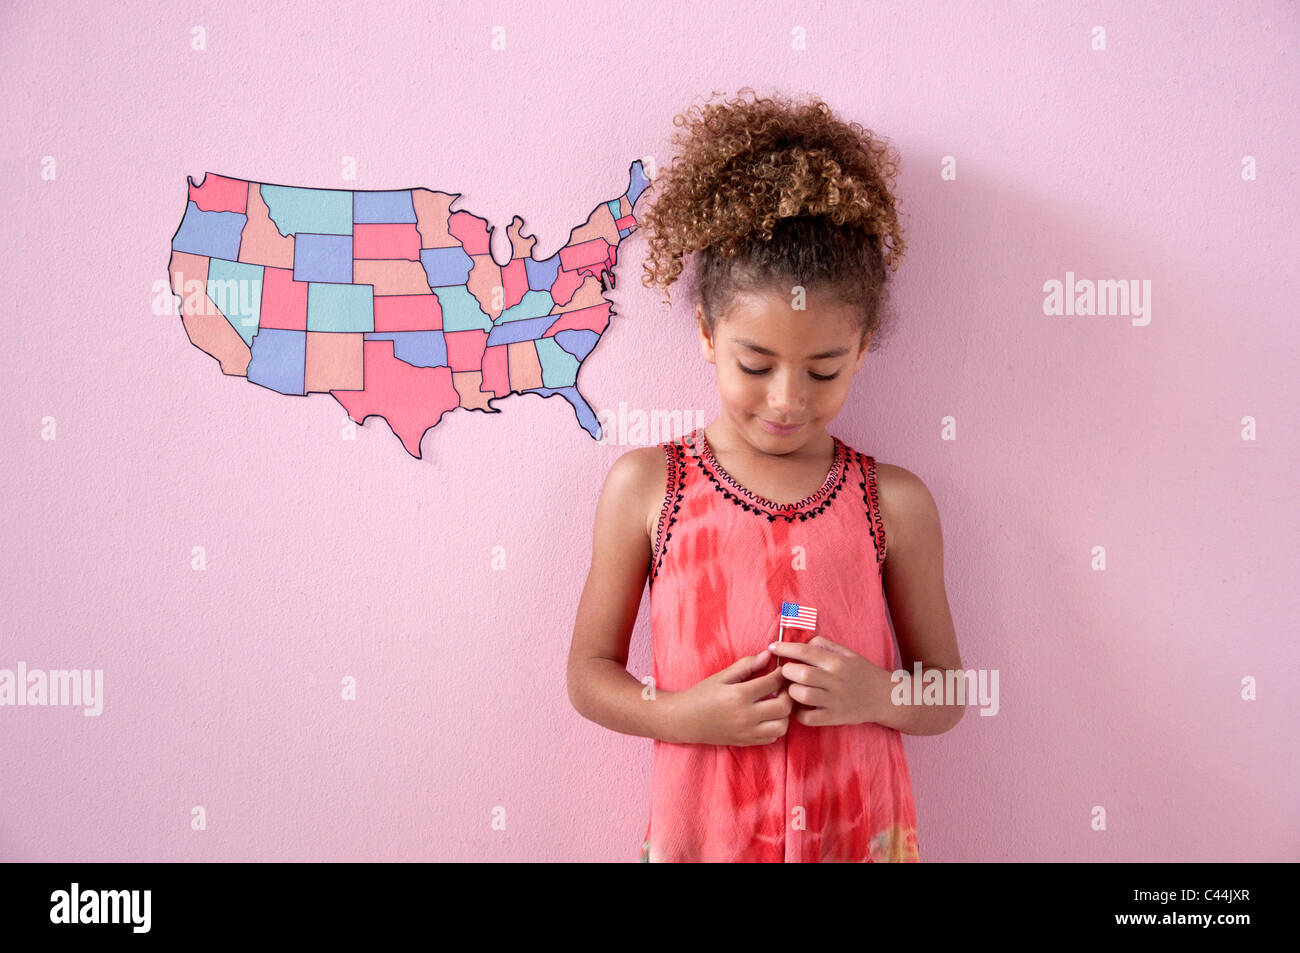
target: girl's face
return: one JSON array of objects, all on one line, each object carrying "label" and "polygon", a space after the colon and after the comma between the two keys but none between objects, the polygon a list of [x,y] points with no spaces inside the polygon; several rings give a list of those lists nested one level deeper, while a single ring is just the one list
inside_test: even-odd
[{"label": "girl's face", "polygon": [[716,321],[714,334],[710,335],[704,323],[702,306],[697,304],[697,319],[703,355],[716,366],[722,413],[750,444],[767,453],[784,454],[798,449],[827,426],[841,408],[853,377],[864,359],[870,339],[863,340],[848,307],[827,297],[808,293],[804,311],[792,307],[793,296],[769,292],[749,292],[736,297],[727,312]]}]

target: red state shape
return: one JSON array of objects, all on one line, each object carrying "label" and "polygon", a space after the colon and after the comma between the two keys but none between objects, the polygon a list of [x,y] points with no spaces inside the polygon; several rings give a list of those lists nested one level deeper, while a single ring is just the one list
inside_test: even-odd
[{"label": "red state shape", "polygon": [[594,238],[589,240],[566,246],[560,250],[561,264],[565,270],[577,270],[583,267],[608,262],[611,245],[604,238]]},{"label": "red state shape", "polygon": [[373,309],[375,332],[438,330],[442,328],[442,314],[439,300],[434,294],[417,295],[376,295],[373,299]]},{"label": "red state shape", "polygon": [[444,333],[448,365],[452,371],[479,371],[482,367],[482,362],[488,334],[479,329],[468,329],[468,330]]},{"label": "red state shape", "polygon": [[543,337],[550,337],[562,330],[592,330],[602,335],[608,325],[612,305],[608,303],[558,314],[557,320],[547,329]]},{"label": "red state shape", "polygon": [[353,259],[378,259],[419,260],[421,238],[414,223],[359,223],[353,225]]},{"label": "red state shape", "polygon": [[529,288],[525,261],[521,258],[514,258],[501,270],[503,291],[503,308],[507,309],[513,307],[521,301]]},{"label": "red state shape", "polygon": [[308,283],[294,280],[292,269],[264,267],[263,288],[258,327],[307,331]]},{"label": "red state shape", "polygon": [[490,254],[490,244],[485,221],[467,212],[460,211],[452,214],[448,220],[448,231],[450,235],[460,241],[466,253],[471,256]]},{"label": "red state shape", "polygon": [[568,271],[560,269],[549,292],[558,306],[564,306],[569,302],[585,280],[584,275],[576,271]]},{"label": "red state shape", "polygon": [[510,391],[510,387],[508,367],[508,345],[499,345],[486,348],[482,363],[482,382],[480,388],[481,392],[494,392],[499,397],[505,397]]},{"label": "red state shape", "polygon": [[617,251],[616,246],[607,244],[608,255],[605,259],[577,268],[578,274],[588,274],[602,281],[602,274],[611,270],[616,266]]},{"label": "red state shape", "polygon": [[448,367],[420,368],[395,359],[392,341],[365,341],[364,348],[364,390],[336,390],[330,392],[345,408],[353,420],[364,425],[365,418],[376,415],[383,417],[411,455],[420,459],[420,442],[425,432],[437,424],[444,413],[461,405],[459,395],[453,386],[451,372]]},{"label": "red state shape", "polygon": [[226,211],[247,214],[247,204],[249,185],[248,181],[233,179],[208,172],[201,186],[194,186],[190,177],[189,197],[201,211]]}]

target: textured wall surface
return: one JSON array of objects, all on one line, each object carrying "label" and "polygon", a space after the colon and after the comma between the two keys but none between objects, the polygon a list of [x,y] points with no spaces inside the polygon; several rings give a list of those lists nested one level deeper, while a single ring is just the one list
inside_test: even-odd
[{"label": "textured wall surface", "polygon": [[[188,341],[165,290],[170,240],[185,209],[186,177],[206,172],[316,188],[430,188],[464,193],[461,205],[504,229],[519,213],[548,256],[599,200],[623,193],[632,159],[669,156],[673,114],[712,90],[808,91],[893,141],[904,159],[898,187],[910,248],[895,279],[896,334],[865,362],[833,431],[864,452],[914,471],[931,487],[943,520],[948,591],[965,666],[1000,672],[999,711],[933,737],[907,736],[923,860],[1298,860],[1297,739],[1296,437],[1297,7],[1293,4],[794,4],[541,4],[532,12],[461,5],[267,3],[203,6],[8,4],[3,13],[3,191],[10,247],[0,267],[12,296],[0,366],[5,394],[2,668],[102,670],[102,713],[93,718],[72,707],[0,707],[0,857],[11,860],[634,860],[646,826],[651,743],[584,721],[567,702],[564,662],[589,557],[595,494],[624,445],[595,443],[559,399],[503,399],[499,415],[453,412],[425,436],[419,461],[374,417],[349,437],[344,410],[328,395],[290,398],[230,376]],[[680,297],[669,307],[639,284],[643,235],[622,244],[613,321],[578,379],[593,407],[717,411],[716,391]],[[1045,282],[1075,279],[1151,282],[1146,315],[1044,314]],[[649,674],[647,603],[642,603],[628,668]]]}]

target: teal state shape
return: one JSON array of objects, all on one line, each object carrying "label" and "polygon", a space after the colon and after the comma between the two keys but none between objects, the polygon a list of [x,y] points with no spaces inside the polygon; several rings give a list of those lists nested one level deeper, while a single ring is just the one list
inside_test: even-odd
[{"label": "teal state shape", "polygon": [[259,327],[260,317],[260,305],[264,270],[263,266],[212,258],[209,263],[206,291],[208,296],[250,347]]},{"label": "teal state shape", "polygon": [[489,333],[492,328],[491,318],[483,311],[478,302],[465,285],[454,285],[437,287],[432,289],[439,302],[442,315],[442,330],[447,331],[481,330]]},{"label": "teal state shape", "polygon": [[542,371],[543,384],[549,388],[564,388],[575,385],[579,362],[576,357],[563,349],[552,337],[544,337],[536,340],[535,345]]}]

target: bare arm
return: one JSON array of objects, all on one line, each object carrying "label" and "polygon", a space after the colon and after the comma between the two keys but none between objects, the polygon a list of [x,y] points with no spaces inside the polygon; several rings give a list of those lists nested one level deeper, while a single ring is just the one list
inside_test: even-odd
[{"label": "bare arm", "polygon": [[[886,552],[884,584],[890,617],[893,623],[904,668],[911,674],[914,662],[920,661],[923,670],[960,670],[962,665],[944,583],[942,533],[937,507],[927,487],[914,473],[899,467],[880,465],[878,469],[882,515],[886,525]],[[926,735],[944,733],[956,725],[965,712],[964,704],[898,706],[888,726],[907,734]]]},{"label": "bare arm", "polygon": [[567,683],[570,702],[583,717],[620,733],[669,741],[679,741],[672,700],[678,693],[655,689],[652,699],[646,689],[627,669],[628,647],[647,577],[652,547],[648,517],[652,500],[661,500],[666,480],[666,465],[662,448],[651,447],[635,449],[619,457],[609,469],[596,509],[591,564],[577,612],[567,667]]}]

